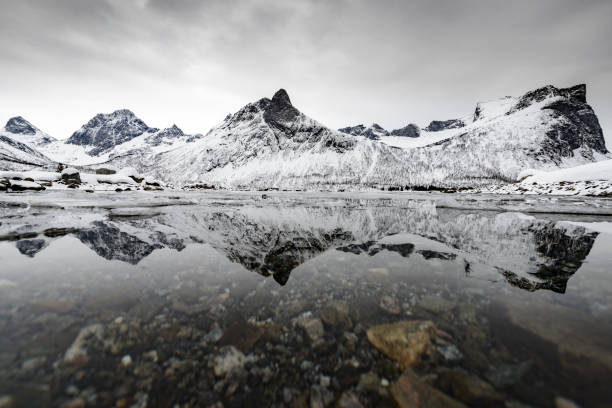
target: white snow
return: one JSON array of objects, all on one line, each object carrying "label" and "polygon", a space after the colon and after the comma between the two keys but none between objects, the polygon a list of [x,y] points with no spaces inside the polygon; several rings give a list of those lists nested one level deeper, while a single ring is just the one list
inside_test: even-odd
[{"label": "white snow", "polygon": [[43,171],[35,170],[30,170],[28,171],[8,171],[0,172],[0,178],[7,178],[12,179],[16,178],[25,179],[30,178],[36,181],[50,182],[55,181],[61,179],[61,174],[56,172]]},{"label": "white snow", "polygon": [[77,169],[70,167],[63,170],[62,170],[61,174],[64,175],[74,175],[79,173],[79,171]]},{"label": "white snow", "polygon": [[523,182],[525,184],[536,182],[542,184],[548,183],[569,182],[589,181],[604,180],[612,182],[612,159],[598,162],[581,165],[569,168],[552,171],[545,171],[529,169],[519,173],[519,178],[526,177]]},{"label": "white snow", "polygon": [[22,180],[10,180],[10,183],[11,187],[15,186],[23,188],[33,188],[33,189],[42,187],[41,186],[41,185],[35,182],[28,181]]}]

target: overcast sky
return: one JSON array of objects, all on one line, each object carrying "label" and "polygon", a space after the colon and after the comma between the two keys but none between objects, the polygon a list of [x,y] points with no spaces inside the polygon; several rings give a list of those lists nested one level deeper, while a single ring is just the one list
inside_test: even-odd
[{"label": "overcast sky", "polygon": [[188,133],[203,132],[245,104],[285,88],[301,111],[333,128],[376,121],[386,128],[396,128],[411,122],[426,125],[430,120],[458,117],[473,112],[476,102],[521,93],[548,84],[564,87],[587,82],[587,97],[600,119],[610,148],[612,143],[612,0],[434,0],[412,1],[332,0],[169,1],[161,0],[0,0],[0,121],[19,114],[57,138],[67,137],[95,114],[129,107],[150,126],[165,127],[175,123]]}]

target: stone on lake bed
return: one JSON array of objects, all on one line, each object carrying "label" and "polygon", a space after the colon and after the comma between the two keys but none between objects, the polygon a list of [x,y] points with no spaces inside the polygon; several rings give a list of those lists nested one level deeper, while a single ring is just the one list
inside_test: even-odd
[{"label": "stone on lake bed", "polygon": [[401,312],[401,308],[393,298],[387,295],[386,295],[382,297],[379,305],[381,309],[391,314],[397,315]]},{"label": "stone on lake bed", "polygon": [[438,375],[437,385],[443,390],[457,399],[471,406],[478,407],[504,407],[505,396],[494,389],[492,385],[476,377],[470,375],[462,371],[445,369]]},{"label": "stone on lake bed", "polygon": [[298,319],[296,323],[298,327],[302,328],[308,337],[311,343],[316,343],[323,338],[324,330],[323,325],[321,319],[312,317],[303,317]]},{"label": "stone on lake bed", "polygon": [[223,331],[223,334],[218,343],[222,346],[227,345],[233,345],[243,352],[247,352],[262,336],[264,333],[264,329],[241,318],[234,322]]},{"label": "stone on lake bed", "polygon": [[466,406],[427,384],[418,378],[412,370],[408,368],[399,378],[391,388],[391,393],[395,401],[400,408],[465,408]]},{"label": "stone on lake bed", "polygon": [[88,360],[86,343],[93,337],[100,339],[104,331],[102,324],[93,324],[82,329],[66,352],[64,358],[65,363],[81,366],[85,365]]},{"label": "stone on lake bed", "polygon": [[226,346],[221,348],[218,355],[214,357],[214,364],[213,368],[215,376],[219,377],[223,377],[232,371],[243,367],[246,361],[245,355],[234,346]]},{"label": "stone on lake bed", "polygon": [[455,303],[449,301],[438,296],[432,295],[427,295],[422,298],[418,304],[418,306],[426,310],[435,314],[441,314],[449,311],[453,309],[456,305]]},{"label": "stone on lake bed", "polygon": [[392,359],[400,363],[402,369],[409,367],[416,367],[421,361],[421,357],[425,354],[432,355],[435,349],[432,343],[432,341],[438,333],[435,325],[432,321],[414,320],[409,321],[401,321],[396,323],[373,326],[367,330],[367,338],[375,347]]},{"label": "stone on lake bed", "polygon": [[345,329],[349,329],[353,325],[349,316],[349,307],[347,303],[343,301],[333,300],[327,303],[321,311],[320,316],[324,323],[330,326],[339,326]]},{"label": "stone on lake bed", "polygon": [[349,391],[345,391],[340,397],[336,405],[337,408],[362,408],[363,406],[356,395]]}]

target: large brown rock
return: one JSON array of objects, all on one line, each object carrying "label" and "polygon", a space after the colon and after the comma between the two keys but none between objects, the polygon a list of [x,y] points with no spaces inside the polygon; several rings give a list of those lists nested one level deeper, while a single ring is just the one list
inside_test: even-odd
[{"label": "large brown rock", "polygon": [[437,386],[450,395],[472,407],[504,407],[505,396],[501,393],[496,391],[492,385],[478,378],[461,371],[455,370],[444,370],[438,376]]},{"label": "large brown rock", "polygon": [[465,405],[457,401],[425,383],[418,378],[411,369],[407,369],[391,388],[392,397],[400,408],[417,408],[421,407],[425,408],[465,408]]},{"label": "large brown rock", "polygon": [[421,361],[423,354],[433,355],[435,351],[432,341],[436,335],[437,331],[436,327],[432,321],[414,320],[411,321],[401,321],[396,323],[379,325],[369,328],[367,332],[367,338],[375,347],[392,359],[400,363],[402,369],[417,366]]}]

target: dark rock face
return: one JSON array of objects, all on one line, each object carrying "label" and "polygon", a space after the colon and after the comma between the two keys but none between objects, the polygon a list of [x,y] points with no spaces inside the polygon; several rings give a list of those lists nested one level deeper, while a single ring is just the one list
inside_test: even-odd
[{"label": "dark rock face", "polygon": [[420,136],[420,129],[418,125],[414,124],[408,124],[408,125],[402,128],[393,130],[390,134],[394,136],[399,136],[410,137],[415,138]]},{"label": "dark rock face", "polygon": [[101,222],[94,222],[92,229],[80,231],[75,234],[78,239],[93,250],[100,256],[109,260],[118,260],[130,263],[135,265],[154,251],[154,250],[163,247],[159,244],[152,245],[134,236],[122,231],[113,225]]},{"label": "dark rock face", "polygon": [[355,136],[362,136],[372,140],[379,140],[383,136],[388,136],[390,133],[377,123],[373,123],[370,127],[366,127],[362,124],[350,127],[347,127],[339,129],[338,130],[343,133]]},{"label": "dark rock face", "polygon": [[90,146],[94,146],[94,149],[88,153],[92,155],[97,155],[111,149],[115,146],[126,142],[147,132],[153,133],[159,129],[149,127],[140,119],[135,116],[133,112],[123,109],[114,112],[110,114],[98,114],[80,129],[74,133],[65,143],[72,144]]},{"label": "dark rock face", "polygon": [[542,152],[553,158],[570,157],[574,154],[573,150],[582,147],[588,147],[597,152],[604,154],[608,152],[599,121],[592,108],[586,102],[586,85],[582,84],[567,88],[556,88],[552,86],[548,86],[526,93],[508,113],[512,113],[551,97],[557,98],[541,108],[552,111],[554,117],[559,118],[550,131],[547,132],[548,139],[543,143]]},{"label": "dark rock face", "polygon": [[32,135],[36,134],[36,128],[29,122],[20,116],[9,119],[5,126],[6,131],[15,134],[21,134]]},{"label": "dark rock face", "polygon": [[164,142],[164,140],[169,140],[178,138],[184,136],[183,132],[180,128],[174,125],[172,127],[164,129],[147,138],[147,142],[153,146],[158,146]]},{"label": "dark rock face", "polygon": [[520,99],[517,103],[508,113],[509,114],[525,108],[535,103],[541,102],[545,99],[552,97],[560,97],[573,100],[576,104],[586,104],[586,84],[581,84],[568,88],[557,88],[551,85],[548,85],[526,93]]},{"label": "dark rock face", "polygon": [[278,90],[264,110],[264,120],[268,123],[274,125],[281,125],[288,122],[294,121],[301,113],[292,105],[288,93],[283,89]]},{"label": "dark rock face", "polygon": [[62,181],[63,182],[67,184],[81,184],[80,174],[77,172],[73,173],[62,173],[61,177]]},{"label": "dark rock face", "polygon": [[450,129],[460,128],[465,126],[465,124],[462,120],[456,119],[449,119],[451,120],[437,121],[438,120],[431,121],[429,125],[424,130],[431,132],[435,132]]},{"label": "dark rock face", "polygon": [[346,127],[338,129],[340,132],[356,136],[361,135],[365,131],[366,127],[362,124],[354,126]]},{"label": "dark rock face", "polygon": [[16,246],[20,253],[29,257],[32,257],[43,249],[47,246],[47,242],[43,239],[32,239],[30,240],[21,240],[16,243]]}]

